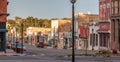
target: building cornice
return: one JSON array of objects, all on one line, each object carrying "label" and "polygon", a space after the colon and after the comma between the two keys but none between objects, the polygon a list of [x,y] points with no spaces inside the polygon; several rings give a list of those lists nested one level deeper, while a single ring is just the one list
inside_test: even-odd
[{"label": "building cornice", "polygon": [[9,16],[9,14],[7,13],[0,13],[0,16],[6,15]]}]

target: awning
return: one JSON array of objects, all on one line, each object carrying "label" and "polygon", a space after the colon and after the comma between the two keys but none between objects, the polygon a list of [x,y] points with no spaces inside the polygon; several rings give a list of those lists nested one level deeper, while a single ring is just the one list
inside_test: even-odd
[{"label": "awning", "polygon": [[7,32],[7,30],[5,29],[0,29],[0,32]]},{"label": "awning", "polygon": [[110,31],[108,30],[97,30],[98,33],[110,33]]}]

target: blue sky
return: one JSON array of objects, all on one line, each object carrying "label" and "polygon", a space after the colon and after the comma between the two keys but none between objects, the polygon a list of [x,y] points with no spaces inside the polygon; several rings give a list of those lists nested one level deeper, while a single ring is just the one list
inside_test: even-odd
[{"label": "blue sky", "polygon": [[[12,19],[14,19],[15,15],[16,16],[20,17],[25,18],[29,16],[31,16],[44,19],[46,18],[49,19],[54,18],[58,18],[71,17],[71,5],[70,0],[8,0],[9,2],[8,9],[8,13],[10,13],[10,16],[7,18]],[[81,12],[85,13],[90,12],[94,14],[98,14],[98,0],[77,0],[76,4],[75,5],[75,13]]]}]

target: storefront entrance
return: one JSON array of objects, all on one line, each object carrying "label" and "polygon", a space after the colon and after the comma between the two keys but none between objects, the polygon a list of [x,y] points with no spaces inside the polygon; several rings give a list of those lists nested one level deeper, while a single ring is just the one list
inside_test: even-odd
[{"label": "storefront entrance", "polygon": [[100,46],[103,47],[107,47],[108,49],[109,45],[109,38],[110,40],[109,36],[110,38],[109,33],[100,33]]},{"label": "storefront entrance", "polygon": [[6,54],[6,30],[0,30],[0,51],[4,51]]},{"label": "storefront entrance", "polygon": [[0,32],[0,51],[2,51],[4,47],[4,32]]}]

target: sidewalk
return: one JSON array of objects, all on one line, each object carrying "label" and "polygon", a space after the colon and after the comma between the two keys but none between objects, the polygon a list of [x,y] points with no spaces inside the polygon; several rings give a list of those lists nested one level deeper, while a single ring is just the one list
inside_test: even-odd
[{"label": "sidewalk", "polygon": [[0,56],[23,56],[23,54],[17,53],[15,52],[11,49],[6,49],[6,53],[2,52],[0,52]]}]

